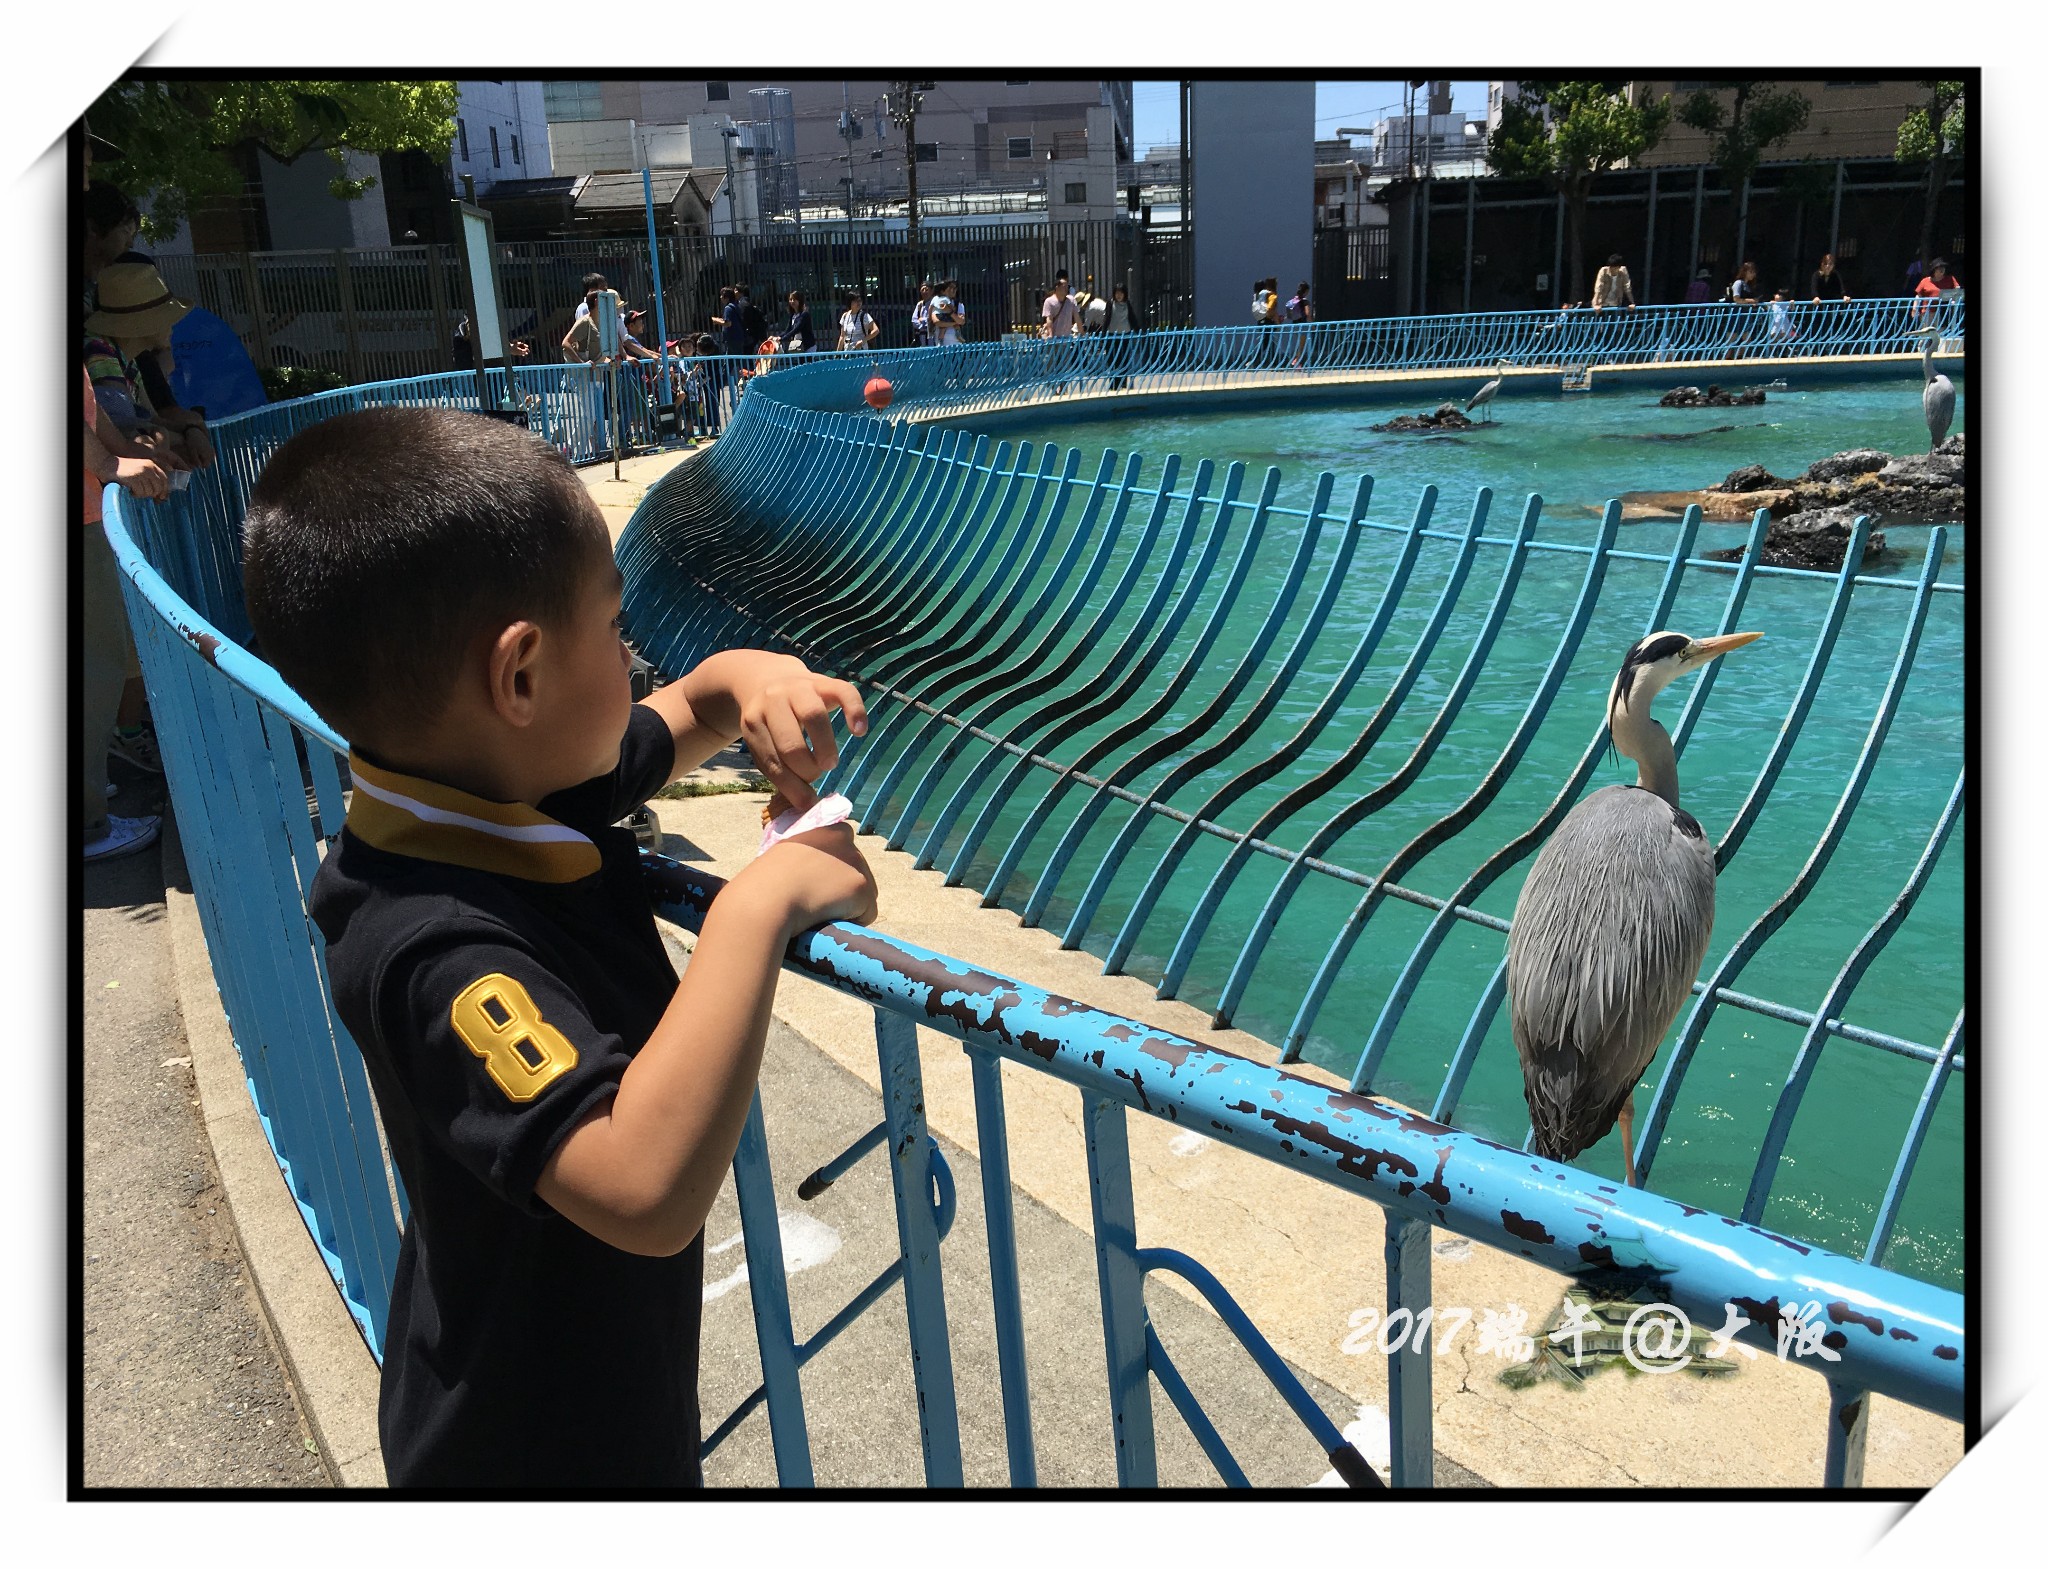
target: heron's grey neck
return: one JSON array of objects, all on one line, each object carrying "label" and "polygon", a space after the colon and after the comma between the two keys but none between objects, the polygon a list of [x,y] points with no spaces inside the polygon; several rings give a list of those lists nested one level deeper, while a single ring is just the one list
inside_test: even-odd
[{"label": "heron's grey neck", "polygon": [[1922,356],[1925,383],[1931,384],[1935,376],[1933,349],[1934,340],[1932,335],[1923,337]]},{"label": "heron's grey neck", "polygon": [[1649,716],[1645,702],[1640,709],[1616,708],[1610,716],[1610,728],[1617,750],[1638,764],[1638,787],[1658,795],[1675,808],[1679,806],[1679,784],[1674,750],[1668,734],[1661,724]]}]

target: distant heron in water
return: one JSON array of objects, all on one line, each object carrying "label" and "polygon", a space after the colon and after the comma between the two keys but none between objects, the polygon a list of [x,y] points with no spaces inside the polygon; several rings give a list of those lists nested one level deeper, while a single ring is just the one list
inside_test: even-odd
[{"label": "distant heron in water", "polygon": [[1503,378],[1500,374],[1483,385],[1468,399],[1465,408],[1468,413],[1476,409],[1487,407],[1487,421],[1491,422],[1490,404],[1500,389]]},{"label": "distant heron in water", "polygon": [[1930,451],[1939,447],[1945,438],[1953,420],[1955,405],[1955,391],[1950,378],[1935,371],[1933,356],[1935,343],[1939,335],[1939,326],[1930,326],[1918,330],[1922,340],[1921,356],[1925,382],[1922,395],[1923,411],[1930,434]]},{"label": "distant heron in water", "polygon": [[1675,753],[1667,732],[1649,714],[1653,697],[1672,681],[1763,635],[1752,631],[1702,639],[1660,630],[1632,645],[1611,688],[1607,717],[1614,747],[1639,765],[1636,785],[1604,787],[1576,805],[1541,850],[1519,895],[1508,940],[1506,981],[1511,1029],[1521,1063],[1537,1154],[1566,1162],[1603,1138],[1619,1119],[1626,1180],[1633,1187],[1632,1092],[1689,995],[1707,949],[1714,909],[1715,854],[1698,821],[1680,807]]}]

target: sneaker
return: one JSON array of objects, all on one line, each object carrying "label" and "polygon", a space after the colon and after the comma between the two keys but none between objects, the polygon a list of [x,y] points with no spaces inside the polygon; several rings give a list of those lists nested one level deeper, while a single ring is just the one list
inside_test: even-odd
[{"label": "sneaker", "polygon": [[136,818],[126,818],[109,814],[105,828],[97,838],[85,841],[84,858],[89,863],[117,858],[140,851],[157,841],[160,830],[160,817],[153,815]]},{"label": "sneaker", "polygon": [[147,728],[139,728],[131,732],[118,730],[111,733],[108,750],[109,757],[123,761],[135,768],[153,774],[162,775],[163,767],[159,749],[153,734]]}]

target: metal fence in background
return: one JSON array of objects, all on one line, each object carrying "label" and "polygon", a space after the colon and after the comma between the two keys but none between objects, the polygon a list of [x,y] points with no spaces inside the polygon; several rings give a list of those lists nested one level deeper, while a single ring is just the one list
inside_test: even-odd
[{"label": "metal fence in background", "polygon": [[[783,327],[790,290],[806,294],[819,333],[828,342],[846,290],[859,287],[883,330],[883,347],[911,347],[910,314],[922,279],[959,278],[972,340],[995,341],[1018,324],[1037,325],[1040,301],[1062,267],[1079,289],[1090,276],[1101,294],[1122,281],[1150,328],[1185,326],[1193,305],[1184,231],[1118,220],[987,225],[924,224],[914,250],[903,235],[817,224],[792,236],[661,236],[660,257],[665,318],[671,338],[716,331],[720,287],[744,282],[773,329]],[[467,309],[460,259],[450,246],[417,244],[373,248],[163,255],[156,262],[173,293],[220,316],[242,338],[258,368],[312,367],[360,384],[454,370],[456,326]],[[569,240],[506,243],[499,249],[507,331],[530,344],[530,364],[557,363],[588,273],[600,273],[631,304],[652,308],[653,271],[644,237],[596,236]]]},{"label": "metal fence in background", "polygon": [[[1563,559],[1584,581],[1512,744],[1476,789],[1498,791],[1557,691],[1609,575],[1641,578],[1649,598],[1628,617],[1650,626],[1695,579],[1712,584],[1726,625],[1766,582],[1834,608],[1870,599],[1899,607],[1900,649],[1878,710],[1895,713],[1926,617],[1955,611],[1936,532],[1918,579],[1774,573],[1754,560],[1717,564],[1693,555],[1694,515],[1668,553],[1622,549],[1613,505],[1591,545],[1534,539],[1537,507],[1511,532],[1435,525],[1428,492],[1406,525],[1367,518],[1366,494],[1334,502],[1327,476],[1306,508],[1276,501],[1277,478],[1108,458],[1084,477],[1077,458],[874,416],[860,399],[870,360],[886,364],[903,415],[971,393],[997,407],[1005,373],[1046,395],[1081,372],[1073,345],[1025,345],[825,357],[742,382],[721,440],[654,490],[620,545],[635,640],[671,669],[737,637],[805,648],[870,684],[874,725],[843,768],[865,818],[921,857],[963,870],[965,833],[1012,844],[1011,899],[1057,890],[1072,924],[1096,919],[1087,891],[1121,852],[1074,854],[1076,815],[1108,811],[1267,862],[1280,847],[1202,805],[1169,804],[1160,768],[1199,793],[1245,788],[1247,722],[1318,671],[1313,733],[1385,729],[1343,700],[1367,654],[1399,624],[1411,639],[1463,641],[1477,673],[1524,572]],[[1726,964],[1703,982],[1692,1021],[1726,1007],[1804,1023],[1809,1039],[1778,1103],[1789,1116],[1829,1041],[1917,1059],[1928,1079],[1862,1260],[1762,1228],[1759,1201],[1736,1216],[1614,1184],[1448,1126],[1498,1001],[1498,977],[1435,958],[1453,926],[1497,944],[1503,922],[1474,908],[1479,889],[1420,887],[1401,858],[1377,874],[1287,852],[1281,872],[1369,900],[1347,930],[1374,918],[1373,898],[1430,912],[1413,964],[1456,972],[1476,1011],[1429,1116],[1372,1097],[1374,1033],[1350,1093],[1093,1010],[858,928],[834,925],[800,939],[791,961],[876,1007],[885,1121],[836,1165],[887,1143],[899,1225],[899,1260],[807,1343],[793,1339],[758,1102],[736,1162],[769,1419],[782,1482],[812,1480],[799,1370],[823,1342],[900,1281],[906,1295],[928,1480],[961,1480],[940,1245],[954,1204],[950,1179],[924,1126],[913,1020],[961,1039],[973,1065],[1011,1478],[1035,1480],[998,1061],[1059,1077],[1081,1093],[1118,1476],[1130,1485],[1156,1480],[1148,1379],[1157,1378],[1227,1482],[1244,1479],[1143,1311],[1144,1274],[1177,1272],[1215,1306],[1347,1481],[1373,1479],[1219,1282],[1191,1258],[1139,1244],[1124,1130],[1130,1112],[1167,1118],[1355,1193],[1384,1212],[1388,1314],[1429,1309],[1429,1227],[1440,1226],[1565,1272],[1654,1239],[1663,1298],[1717,1323],[1726,1303],[1751,1304],[1743,1341],[1772,1352],[1780,1303],[1831,1303],[1827,1483],[1858,1483],[1871,1390],[1960,1419],[1965,1413],[1963,1299],[1882,1265],[1889,1228],[1949,1079],[1966,1071],[1961,1015],[1939,1043],[1894,1040],[1849,1016],[1856,979],[1896,926],[1880,920],[1827,997],[1810,1009],[1745,993]],[[474,378],[460,374],[361,388],[255,411],[216,428],[222,463],[163,504],[108,491],[107,516],[165,749],[166,775],[234,1036],[289,1185],[370,1345],[380,1345],[402,1198],[383,1161],[355,1047],[331,1011],[304,891],[344,812],[342,744],[244,645],[238,530],[249,487],[276,444],[315,420],[368,403],[474,404]],[[533,367],[492,382],[574,458],[598,457],[604,428],[587,368]],[[1389,1355],[1394,1485],[1431,1485],[1430,1357]],[[1376,539],[1396,556],[1355,650],[1332,666],[1317,640]],[[1146,335],[1147,375],[1209,362],[1236,333]],[[663,910],[693,922],[716,881],[655,858],[648,873]],[[1483,559],[1502,575],[1489,616],[1453,637],[1445,619]],[[1442,737],[1471,688],[1472,673],[1431,689],[1420,745]],[[1806,691],[1756,781],[1760,809],[1804,720]],[[1215,630],[1232,616],[1257,626],[1239,653],[1216,655]],[[1281,562],[1270,604],[1244,589],[1254,561]],[[1541,821],[1568,805],[1597,754],[1589,747]],[[1922,859],[1932,865],[1959,811],[1960,781]],[[1494,873],[1534,848],[1535,828],[1483,862]],[[1758,1153],[1763,1196],[1783,1189],[1768,1136]],[[1673,730],[1682,748],[1707,699],[1704,679]],[[1406,769],[1363,800],[1396,805],[1416,775]],[[1828,610],[1812,654],[1809,686],[1829,669]],[[1523,329],[1500,323],[1463,352],[1495,351]],[[1038,813],[1031,788],[1065,797],[1058,814]],[[1355,351],[1420,354],[1427,337]],[[1899,894],[1907,909],[1926,879],[1917,867]],[[1400,675],[1380,712],[1419,687]],[[1404,604],[1437,582],[1436,608]]]}]

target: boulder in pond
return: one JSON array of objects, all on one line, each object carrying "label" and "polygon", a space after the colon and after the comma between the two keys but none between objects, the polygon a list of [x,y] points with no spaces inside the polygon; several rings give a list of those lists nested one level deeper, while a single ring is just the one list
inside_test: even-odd
[{"label": "boulder in pond", "polygon": [[1375,433],[1456,430],[1470,429],[1474,424],[1454,402],[1445,402],[1428,414],[1399,416],[1388,422],[1373,425],[1369,428]]},{"label": "boulder in pond", "polygon": [[1704,391],[1695,386],[1682,386],[1669,390],[1658,400],[1662,407],[1723,407],[1761,405],[1767,401],[1764,388],[1752,387],[1733,394],[1717,384],[1709,384]]},{"label": "boulder in pond", "polygon": [[1718,485],[1711,488],[1724,493],[1738,494],[1761,490],[1778,490],[1786,488],[1789,482],[1774,476],[1761,464],[1750,464],[1733,471]]},{"label": "boulder in pond", "polygon": [[[1772,520],[1760,553],[1761,564],[1821,571],[1839,571],[1850,542],[1855,519],[1870,509],[1858,507],[1832,507],[1805,511]],[[1874,528],[1868,536],[1862,564],[1870,563],[1882,555],[1886,547],[1883,534]],[[1707,552],[1708,559],[1736,561],[1743,555],[1741,547]]]},{"label": "boulder in pond", "polygon": [[1875,473],[1891,461],[1891,454],[1877,449],[1853,449],[1834,454],[1810,465],[1799,477],[1801,483],[1818,483],[1851,479],[1864,473]]}]

